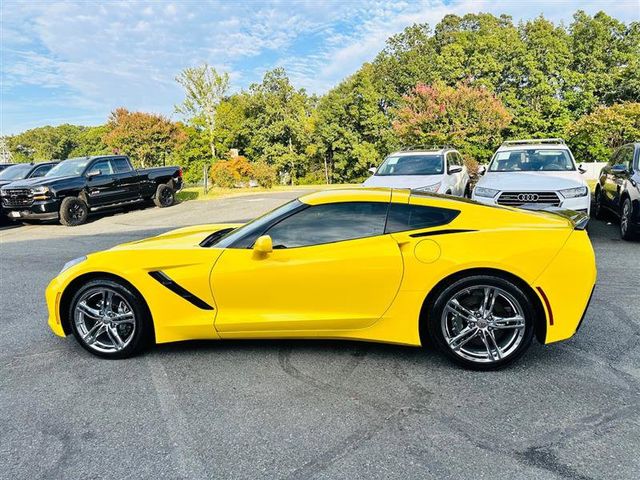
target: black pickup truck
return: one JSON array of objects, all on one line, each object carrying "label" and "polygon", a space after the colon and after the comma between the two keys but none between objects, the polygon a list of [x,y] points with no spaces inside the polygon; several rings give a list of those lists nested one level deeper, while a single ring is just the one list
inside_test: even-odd
[{"label": "black pickup truck", "polygon": [[182,169],[176,166],[141,169],[137,170],[133,168],[128,157],[118,155],[69,158],[52,168],[44,177],[24,180],[14,182],[0,189],[3,210],[10,219],[45,220],[59,219],[62,224],[69,226],[79,225],[85,222],[90,212],[130,205],[152,200],[158,207],[167,207],[175,204],[175,195],[182,187]]}]

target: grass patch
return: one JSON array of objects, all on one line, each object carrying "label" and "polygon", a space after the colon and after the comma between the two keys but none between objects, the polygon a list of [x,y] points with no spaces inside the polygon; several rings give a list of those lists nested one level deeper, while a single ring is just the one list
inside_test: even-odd
[{"label": "grass patch", "polygon": [[203,200],[231,196],[239,196],[262,193],[291,191],[304,190],[318,190],[335,189],[360,186],[360,184],[334,184],[328,185],[323,184],[319,185],[278,185],[269,189],[260,187],[248,188],[227,188],[211,187],[205,196],[203,187],[188,187],[178,192],[177,197],[178,201]]}]

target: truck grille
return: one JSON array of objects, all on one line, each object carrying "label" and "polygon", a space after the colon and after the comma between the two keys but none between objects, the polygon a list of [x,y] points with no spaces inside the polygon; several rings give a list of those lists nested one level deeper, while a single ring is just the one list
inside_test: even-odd
[{"label": "truck grille", "polygon": [[33,202],[33,197],[29,189],[4,189],[2,199],[2,205],[8,207],[23,207],[30,206]]},{"label": "truck grille", "polygon": [[555,206],[560,206],[560,199],[556,193],[547,191],[548,192],[503,192],[498,198],[497,203],[501,205],[512,206],[517,207],[526,204],[543,204]]}]

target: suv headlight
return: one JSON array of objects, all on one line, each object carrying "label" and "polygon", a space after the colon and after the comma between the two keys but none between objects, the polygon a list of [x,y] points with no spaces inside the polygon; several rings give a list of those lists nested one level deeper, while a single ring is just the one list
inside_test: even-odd
[{"label": "suv headlight", "polygon": [[88,256],[82,256],[75,259],[66,262],[59,273],[59,275],[70,268],[86,260]]},{"label": "suv headlight", "polygon": [[31,193],[34,195],[42,195],[46,194],[50,191],[49,187],[43,186],[39,187],[35,187],[31,189]]},{"label": "suv headlight", "polygon": [[474,194],[477,196],[491,198],[495,197],[499,192],[499,190],[483,187],[476,187],[474,190]]},{"label": "suv headlight", "polygon": [[561,190],[559,191],[563,196],[565,198],[572,198],[585,196],[589,194],[589,190],[587,186],[583,186],[579,187]]},{"label": "suv headlight", "polygon": [[416,188],[412,189],[415,191],[422,192],[437,192],[441,185],[441,182],[438,182],[438,183],[426,186]]}]

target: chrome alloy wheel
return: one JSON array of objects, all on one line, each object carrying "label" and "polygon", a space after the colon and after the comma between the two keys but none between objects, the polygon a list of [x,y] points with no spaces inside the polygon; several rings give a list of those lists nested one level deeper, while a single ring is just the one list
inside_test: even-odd
[{"label": "chrome alloy wheel", "polygon": [[122,350],[133,340],[136,328],[136,318],[132,308],[125,298],[112,289],[105,287],[95,287],[86,291],[77,302],[74,311],[74,321],[78,332],[84,343],[91,349],[104,353],[110,353]]},{"label": "chrome alloy wheel", "polygon": [[476,363],[491,363],[505,359],[515,352],[524,339],[526,323],[522,306],[512,295],[500,288],[488,285],[480,285],[467,288],[454,295],[446,304],[441,317],[441,326],[445,341],[448,346],[455,355]]},{"label": "chrome alloy wheel", "polygon": [[625,200],[622,210],[620,222],[620,227],[622,236],[626,235],[628,230],[631,216],[631,203],[629,200]]}]

